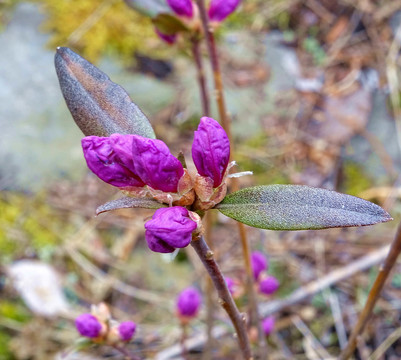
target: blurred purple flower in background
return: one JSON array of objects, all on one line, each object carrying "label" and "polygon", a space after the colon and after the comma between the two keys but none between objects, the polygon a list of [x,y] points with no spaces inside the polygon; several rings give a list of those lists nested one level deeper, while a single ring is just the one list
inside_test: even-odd
[{"label": "blurred purple flower in background", "polygon": [[201,294],[195,287],[189,287],[185,289],[178,295],[176,304],[177,308],[178,315],[185,318],[192,318],[196,316],[199,310],[202,300]]},{"label": "blurred purple flower in background", "polygon": [[230,290],[231,295],[233,295],[235,289],[233,288],[235,288],[235,284],[233,279],[229,277],[226,277],[224,278],[227,285],[229,292]]},{"label": "blurred purple flower in background", "polygon": [[193,5],[192,0],[167,0],[168,4],[175,13],[180,16],[185,16],[191,18],[192,18],[193,14]]},{"label": "blurred purple flower in background", "polygon": [[99,336],[101,334],[102,326],[98,319],[94,316],[92,314],[86,313],[82,314],[75,319],[75,324],[78,331],[81,335],[90,338],[95,338]]},{"label": "blurred purple flower in background", "polygon": [[165,34],[162,32],[156,27],[155,26],[155,31],[156,33],[159,37],[161,39],[165,42],[171,45],[175,43],[177,38],[177,34],[173,34],[171,35]]},{"label": "blurred purple flower in background", "polygon": [[183,207],[176,206],[176,207],[157,209],[152,218],[145,225],[145,237],[149,247],[153,252],[168,253],[172,252],[177,248],[182,248],[187,246],[191,241],[192,237],[192,233],[197,227],[197,223],[189,218],[189,211]]},{"label": "blurred purple flower in background", "polygon": [[122,341],[130,341],[132,338],[134,334],[136,329],[136,325],[134,322],[130,321],[125,321],[127,322],[122,322],[118,327],[119,334]]},{"label": "blurred purple flower in background", "polygon": [[262,253],[258,251],[254,251],[251,255],[251,266],[253,271],[254,279],[257,280],[262,272],[268,269],[268,264],[266,256]]},{"label": "blurred purple flower in background", "polygon": [[233,13],[239,4],[241,0],[211,0],[208,12],[210,20],[215,21],[221,22],[222,21],[232,13]]},{"label": "blurred purple flower in background", "polygon": [[280,284],[278,280],[273,276],[268,276],[264,278],[259,282],[259,291],[264,294],[266,295],[270,295],[272,294],[279,288]]},{"label": "blurred purple flower in background", "polygon": [[194,138],[192,148],[192,157],[198,172],[202,176],[211,178],[213,181],[213,186],[218,187],[222,182],[229,162],[230,154],[230,143],[227,134],[217,121],[208,117],[202,117],[197,130],[194,134]]},{"label": "blurred purple flower in background", "polygon": [[275,324],[275,320],[273,316],[270,316],[266,318],[262,321],[262,326],[263,332],[264,332],[266,336],[270,335],[274,328]]}]

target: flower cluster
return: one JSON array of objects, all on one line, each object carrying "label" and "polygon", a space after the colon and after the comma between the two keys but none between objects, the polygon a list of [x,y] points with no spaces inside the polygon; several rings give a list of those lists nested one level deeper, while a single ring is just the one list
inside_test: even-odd
[{"label": "flower cluster", "polygon": [[[277,291],[280,285],[278,280],[273,276],[266,274],[269,266],[266,256],[262,253],[258,251],[251,252],[251,267],[256,287],[257,285],[258,292],[264,295],[270,295]],[[228,289],[233,297],[237,299],[241,297],[245,292],[243,280],[231,278],[226,276],[225,281]]]},{"label": "flower cluster", "polygon": [[145,235],[149,248],[153,251],[163,253],[173,252],[177,248],[184,248],[190,243],[193,231],[200,231],[200,217],[194,212],[188,210],[185,206],[191,206],[195,210],[206,210],[213,207],[224,199],[227,189],[225,182],[230,155],[230,144],[227,135],[222,127],[212,118],[202,117],[198,128],[194,135],[192,150],[192,157],[198,174],[191,176],[178,159],[171,154],[166,144],[160,140],[147,138],[137,135],[129,135],[113,134],[107,137],[88,136],[82,139],[82,147],[87,164],[90,170],[102,180],[121,189],[126,195],[138,198],[151,198],[171,207],[158,209],[150,220],[145,225],[146,230]]},{"label": "flower cluster", "polygon": [[265,295],[270,295],[277,291],[280,285],[278,280],[273,276],[267,274],[268,266],[268,262],[264,254],[260,252],[256,251],[251,253],[251,264],[253,272],[254,279],[258,286],[259,292]]},{"label": "flower cluster", "polygon": [[182,324],[186,324],[192,319],[197,316],[200,306],[202,302],[202,297],[200,293],[196,288],[192,287],[188,287],[181,292],[178,296],[176,300],[176,309],[177,315],[180,320]]},{"label": "flower cluster", "polygon": [[131,321],[127,321],[119,323],[111,318],[110,312],[107,306],[103,303],[96,306],[92,306],[91,313],[86,313],[82,314],[75,319],[75,324],[78,331],[82,336],[89,338],[94,342],[111,345],[115,345],[119,343],[129,342],[132,338],[136,330],[136,324]]},{"label": "flower cluster", "polygon": [[[198,9],[192,0],[166,0],[169,6],[173,11],[177,17],[186,27],[191,28],[196,31],[199,29]],[[226,19],[230,14],[234,12],[240,3],[241,0],[211,0],[209,5],[208,12],[209,20],[216,26]],[[158,36],[164,41],[169,44],[175,43],[177,38],[177,32],[167,33],[160,29],[156,26],[155,30]]]}]

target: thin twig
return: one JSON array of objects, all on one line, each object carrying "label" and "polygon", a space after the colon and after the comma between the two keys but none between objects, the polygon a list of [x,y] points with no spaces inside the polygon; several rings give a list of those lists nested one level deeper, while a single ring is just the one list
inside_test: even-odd
[{"label": "thin twig", "polygon": [[192,53],[195,63],[197,71],[197,76],[200,93],[201,102],[202,106],[202,116],[210,116],[210,103],[207,88],[207,84],[205,75],[205,71],[203,65],[202,56],[200,50],[200,44],[199,39],[195,37],[191,39],[192,47]]},{"label": "thin twig", "polygon": [[[299,303],[304,300],[329,287],[336,283],[346,279],[358,272],[368,269],[384,260],[389,250],[390,246],[386,245],[364,256],[345,266],[334,270],[328,274],[317,279],[296,290],[285,298],[272,301],[265,303],[259,305],[260,313],[263,317],[271,315]],[[178,345],[174,345],[155,355],[155,360],[166,360],[178,356],[181,352],[181,347]],[[187,350],[202,346],[206,341],[206,333],[200,333],[186,341]],[[214,326],[212,334],[215,339],[221,338],[227,334],[226,327],[220,326]]]},{"label": "thin twig", "polygon": [[236,331],[237,337],[244,359],[248,360],[252,359],[252,356],[244,317],[239,311],[228,289],[227,285],[219,267],[214,258],[213,253],[208,246],[202,236],[199,236],[190,243],[204,265],[209,274],[218,293],[220,303],[230,317]]},{"label": "thin twig", "polygon": [[401,251],[401,222],[398,227],[396,235],[391,245],[390,250],[383,264],[381,265],[380,270],[372,287],[368,295],[368,298],[364,307],[352,332],[347,346],[341,354],[339,358],[343,360],[348,359],[353,353],[357,343],[358,337],[362,334],[367,323],[370,318],[373,309],[380,295],[382,289]]},{"label": "thin twig", "polygon": [[[209,22],[204,0],[196,0],[198,6],[203,28],[205,35],[210,60],[213,73],[216,99],[220,121],[228,136],[231,146],[231,154],[235,154],[234,144],[231,133],[230,120],[227,111],[225,102],[222,78],[216,44],[213,29]],[[246,274],[246,286],[249,299],[250,324],[254,325],[258,328],[260,353],[266,353],[266,340],[262,331],[258,311],[256,295],[254,290],[253,281],[253,276],[250,259],[250,248],[246,233],[245,227],[242,223],[238,222],[238,227],[241,240],[242,250]],[[237,178],[232,178],[232,191],[239,191],[239,183]]]},{"label": "thin twig", "polygon": [[[213,285],[211,278],[207,276],[206,281],[206,308],[207,312],[206,317],[206,323],[207,341],[205,349],[202,358],[203,359],[207,360],[211,358],[212,351],[214,343],[214,339],[212,334],[214,323],[214,319],[215,309]],[[214,213],[209,211],[205,213],[204,219],[205,237],[210,245],[211,249],[213,249],[212,226],[213,226],[212,217]]]},{"label": "thin twig", "polygon": [[368,360],[378,360],[382,358],[382,357],[389,347],[401,337],[401,328],[398,328],[392,332],[380,345],[370,356]]},{"label": "thin twig", "polygon": [[140,360],[140,358],[131,353],[131,352],[124,347],[118,345],[114,345],[113,348],[115,349],[125,356],[126,359],[133,360]]}]

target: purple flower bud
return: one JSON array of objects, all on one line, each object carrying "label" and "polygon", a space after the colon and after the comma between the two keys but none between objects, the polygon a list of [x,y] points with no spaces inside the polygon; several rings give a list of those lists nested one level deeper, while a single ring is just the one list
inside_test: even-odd
[{"label": "purple flower bud", "polygon": [[271,316],[266,318],[262,321],[262,328],[266,336],[270,335],[273,330],[275,325],[275,321],[274,317]]},{"label": "purple flower bud", "polygon": [[190,287],[185,289],[178,295],[177,300],[177,311],[179,316],[186,317],[195,317],[199,310],[202,300],[201,295],[197,289],[193,287]]},{"label": "purple flower bud", "polygon": [[267,270],[268,266],[267,260],[264,254],[260,252],[256,251],[251,253],[251,264],[253,272],[254,278],[256,281],[259,277],[260,273],[266,270]]},{"label": "purple flower bud", "polygon": [[190,219],[188,210],[183,207],[175,206],[177,207],[164,208],[158,209],[147,223],[145,223],[145,238],[151,251],[162,253],[168,253],[173,252],[177,248],[182,248],[187,246],[192,240],[192,233],[197,227],[196,222]]},{"label": "purple flower bud", "polygon": [[84,313],[86,314],[82,314],[75,319],[75,324],[78,331],[81,335],[90,338],[95,338],[99,336],[101,332],[102,328],[102,326],[98,319],[94,316],[88,313]]},{"label": "purple flower bud", "polygon": [[233,12],[235,11],[241,0],[211,0],[210,5],[208,12],[210,20],[215,21],[221,22]]},{"label": "purple flower bud", "polygon": [[180,16],[185,16],[191,18],[192,18],[193,14],[193,5],[192,0],[167,0],[168,4],[175,13]]},{"label": "purple flower bud", "polygon": [[227,285],[229,292],[230,290],[231,295],[233,295],[235,286],[234,280],[233,279],[229,277],[226,277],[224,278]]},{"label": "purple flower bud", "polygon": [[135,172],[142,181],[154,189],[166,192],[177,192],[178,183],[184,172],[183,166],[178,159],[173,156],[165,143],[159,140],[146,138],[136,135],[132,136],[133,141],[132,154],[135,165]]},{"label": "purple flower bud", "polygon": [[227,168],[230,156],[230,143],[227,135],[223,128],[214,119],[207,117],[202,117],[197,130],[194,134],[194,139],[192,147],[192,157],[198,172],[202,176],[211,178],[214,183],[214,187],[218,187],[222,182],[225,172]]},{"label": "purple flower bud", "polygon": [[266,277],[260,281],[259,286],[259,291],[264,294],[267,295],[273,294],[279,287],[279,281],[273,276],[268,276]]},{"label": "purple flower bud", "polygon": [[[89,136],[82,139],[82,147],[87,164],[90,170],[102,180],[114,186],[122,188],[127,187],[141,187],[145,185],[138,176],[135,175],[135,171],[133,167],[132,155],[128,156],[127,154],[132,153],[132,135],[122,135],[114,134],[114,144],[111,137],[106,137]],[[118,139],[119,147],[114,146]]]},{"label": "purple flower bud", "polygon": [[123,322],[118,326],[118,330],[121,340],[126,341],[130,341],[133,336],[135,332],[136,328],[136,324],[134,322],[130,321],[125,321],[127,322]]},{"label": "purple flower bud", "polygon": [[175,43],[176,41],[177,36],[176,34],[168,35],[163,33],[156,27],[155,26],[155,31],[156,33],[159,37],[161,39],[170,45]]}]

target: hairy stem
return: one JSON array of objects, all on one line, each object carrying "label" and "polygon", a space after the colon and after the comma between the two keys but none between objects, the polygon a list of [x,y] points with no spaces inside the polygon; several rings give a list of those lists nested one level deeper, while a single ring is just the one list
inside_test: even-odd
[{"label": "hairy stem", "polygon": [[351,357],[355,349],[358,338],[363,332],[366,325],[372,313],[372,311],[380,295],[382,289],[398,257],[401,251],[401,222],[398,227],[397,232],[391,246],[388,254],[384,262],[380,267],[380,270],[370,291],[365,305],[352,332],[346,347],[340,355],[339,359],[344,360]]},{"label": "hairy stem", "polygon": [[200,91],[200,95],[202,107],[202,112],[203,116],[210,116],[210,103],[207,88],[205,73],[203,65],[202,56],[200,50],[200,43],[199,39],[195,37],[191,39],[192,47],[192,53],[195,63],[197,71],[197,78]]},{"label": "hairy stem", "polygon": [[[214,322],[215,307],[214,298],[213,284],[211,278],[207,276],[206,281],[206,308],[207,312],[206,319],[206,325],[207,341],[204,353],[201,359],[207,360],[212,358],[212,351],[214,343],[214,339],[212,333]],[[212,217],[214,213],[210,211],[205,213],[204,220],[205,236],[206,240],[209,244],[210,248],[213,249],[212,227],[213,225]]]},{"label": "hairy stem", "polygon": [[[213,29],[210,25],[208,16],[206,10],[204,0],[195,0],[198,6],[203,28],[205,35],[210,60],[213,73],[216,98],[220,121],[227,134],[230,141],[231,150],[231,154],[235,153],[233,139],[232,139],[230,122],[225,103],[223,84],[216,44]],[[241,242],[246,274],[246,284],[249,301],[250,323],[258,328],[260,349],[262,353],[266,354],[266,339],[261,329],[256,296],[253,284],[253,276],[250,259],[250,248],[244,224],[238,222],[238,226]],[[239,183],[237,178],[232,178],[232,191],[239,191]]]},{"label": "hairy stem", "polygon": [[208,246],[202,236],[200,236],[191,242],[191,244],[208,272],[217,291],[220,303],[229,316],[234,326],[237,336],[240,348],[244,359],[251,360],[252,356],[244,317],[239,311],[228,289],[227,285],[219,267],[214,258],[213,253]]}]

